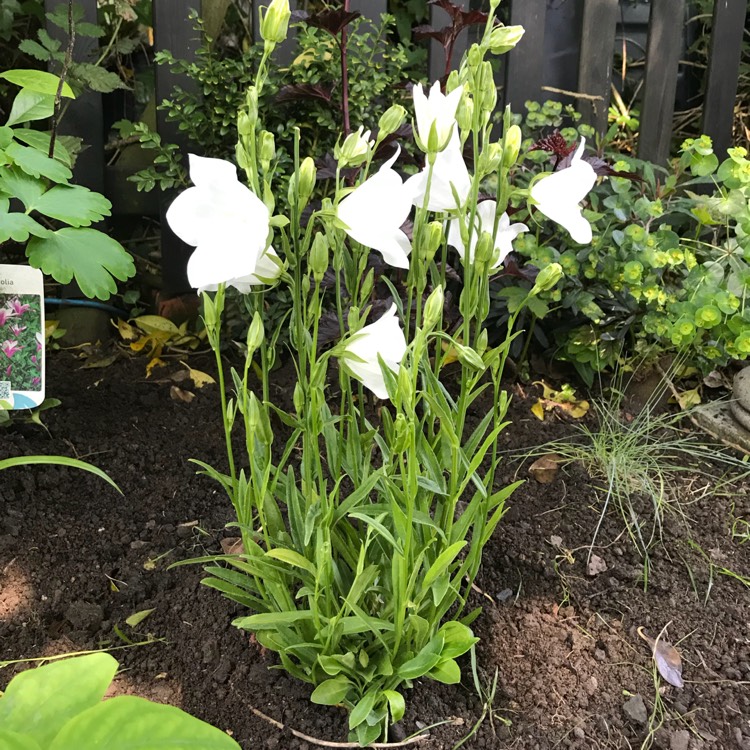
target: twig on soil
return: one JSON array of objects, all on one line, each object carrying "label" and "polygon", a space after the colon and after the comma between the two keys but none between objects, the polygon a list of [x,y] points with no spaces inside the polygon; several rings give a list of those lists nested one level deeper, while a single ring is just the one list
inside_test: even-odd
[{"label": "twig on soil", "polygon": [[[252,706],[248,705],[253,714],[266,721],[281,730],[287,730],[296,737],[312,744],[323,747],[336,748],[357,748],[361,747],[357,742],[335,742],[318,739],[293,729],[270,717]],[[368,746],[374,748],[397,748],[419,743],[428,739],[428,735],[419,735],[397,743],[374,743]]]}]

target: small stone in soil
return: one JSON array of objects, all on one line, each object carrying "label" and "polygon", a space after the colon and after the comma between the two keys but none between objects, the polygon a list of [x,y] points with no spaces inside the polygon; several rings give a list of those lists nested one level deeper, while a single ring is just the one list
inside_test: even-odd
[{"label": "small stone in soil", "polygon": [[672,733],[670,740],[670,750],[688,750],[690,738],[690,731],[683,729],[682,730],[678,730]]},{"label": "small stone in soil", "polygon": [[623,711],[628,718],[636,723],[645,724],[648,722],[648,712],[643,699],[638,693],[627,700],[623,705]]},{"label": "small stone in soil", "polygon": [[103,610],[101,606],[83,601],[72,602],[66,611],[65,616],[74,629],[83,631],[94,630],[99,626],[104,618]]},{"label": "small stone in soil", "polygon": [[503,590],[496,596],[497,600],[503,603],[510,598],[513,594],[513,589],[507,588]]},{"label": "small stone in soil", "polygon": [[591,555],[587,565],[587,574],[592,577],[604,572],[608,569],[605,560],[596,555]]}]

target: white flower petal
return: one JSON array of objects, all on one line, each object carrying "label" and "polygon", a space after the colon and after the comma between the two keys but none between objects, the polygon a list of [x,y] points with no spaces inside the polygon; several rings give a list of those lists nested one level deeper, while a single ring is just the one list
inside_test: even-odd
[{"label": "white flower petal", "polygon": [[[471,187],[471,178],[462,155],[459,135],[455,131],[449,145],[436,155],[430,186],[429,201],[427,205],[428,210],[435,211],[453,210],[458,208],[454,194],[454,189],[463,205],[468,197]],[[409,178],[406,183],[412,196],[412,203],[419,208],[423,208],[429,173],[429,164],[420,173]]]},{"label": "white flower petal", "polygon": [[362,361],[347,360],[347,366],[354,375],[358,379],[379,398],[386,399],[388,395],[378,357],[382,358],[387,367],[396,374],[407,348],[405,338],[396,314],[395,303],[380,319],[364,327],[353,336],[346,346],[346,350]]},{"label": "white flower petal", "polygon": [[397,267],[408,268],[408,256],[411,250],[410,244],[400,228],[407,218],[411,209],[410,195],[399,176],[391,167],[400,153],[398,152],[384,164],[378,172],[367,180],[340,202],[336,215],[348,227],[347,234],[362,245],[381,252],[386,262]]},{"label": "white flower petal", "polygon": [[228,161],[221,159],[205,157],[201,157],[194,154],[188,154],[190,178],[194,185],[198,187],[209,186],[217,184],[224,184],[231,180],[238,182],[236,169],[235,165]]},{"label": "white flower petal", "polygon": [[[511,225],[507,213],[503,213],[498,222],[497,232],[495,236],[495,250],[500,253],[491,270],[498,269],[507,256],[513,249],[512,243],[519,234],[528,231],[528,227],[522,223],[515,223]],[[475,220],[475,230],[472,234],[469,258],[473,259],[478,239],[482,232],[493,233],[497,207],[496,201],[483,201],[477,205]],[[450,224],[447,243],[454,247],[463,261],[466,250],[460,235],[460,226],[458,220],[454,219]]]},{"label": "white flower petal", "polygon": [[596,173],[590,164],[581,159],[586,139],[582,139],[570,166],[541,179],[531,187],[530,194],[540,212],[566,229],[574,241],[586,245],[592,241],[592,232],[590,224],[582,215],[582,210],[579,204],[591,190],[596,180]]}]

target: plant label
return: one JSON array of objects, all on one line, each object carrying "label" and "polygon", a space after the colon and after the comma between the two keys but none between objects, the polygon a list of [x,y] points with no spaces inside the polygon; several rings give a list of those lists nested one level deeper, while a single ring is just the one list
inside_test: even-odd
[{"label": "plant label", "polygon": [[38,407],[44,400],[45,376],[45,330],[43,296],[43,276],[40,270],[28,266],[0,264],[0,409],[20,409]]}]

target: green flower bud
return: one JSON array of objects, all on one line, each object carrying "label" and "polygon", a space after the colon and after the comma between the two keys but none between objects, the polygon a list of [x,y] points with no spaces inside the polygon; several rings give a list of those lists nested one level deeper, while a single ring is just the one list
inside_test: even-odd
[{"label": "green flower bud", "polygon": [[357,132],[349,134],[341,147],[337,144],[334,150],[334,158],[339,162],[339,166],[357,166],[365,161],[369,156],[373,143],[370,139],[371,134],[370,130],[364,131],[361,125]]},{"label": "green flower bud", "polygon": [[496,26],[492,31],[490,37],[489,44],[491,52],[497,55],[506,53],[511,50],[519,43],[525,32],[523,26]]},{"label": "green flower bud", "polygon": [[391,106],[380,118],[378,124],[379,131],[377,139],[382,140],[389,135],[397,131],[405,121],[407,113],[404,107],[396,104]]},{"label": "green flower bud", "polygon": [[319,284],[328,268],[329,262],[328,258],[329,254],[328,243],[325,236],[321,232],[317,232],[313,241],[309,259],[309,263],[316,282]]},{"label": "green flower bud", "polygon": [[503,142],[504,146],[503,157],[503,165],[506,169],[510,169],[517,161],[521,146],[522,140],[522,132],[519,126],[514,124],[507,129]]},{"label": "green flower bud", "polygon": [[476,348],[481,357],[487,349],[488,343],[488,332],[486,328],[483,328],[478,336]]},{"label": "green flower bud", "polygon": [[470,67],[475,69],[482,63],[483,55],[481,50],[478,44],[472,44],[469,50],[468,57],[468,62]]},{"label": "green flower bud", "polygon": [[453,345],[456,351],[458,360],[464,365],[474,370],[481,371],[485,369],[485,365],[480,355],[472,348],[456,342]]},{"label": "green flower bud", "polygon": [[443,224],[438,221],[433,221],[428,224],[426,228],[425,255],[425,261],[427,265],[433,260],[437,251],[442,244],[444,236]]},{"label": "green flower bud", "polygon": [[317,172],[314,161],[311,157],[307,157],[300,163],[299,178],[299,185],[298,192],[300,209],[306,206],[313,192],[317,176]]},{"label": "green flower bud", "polygon": [[432,330],[437,324],[441,318],[444,306],[444,294],[442,286],[437,286],[430,294],[425,304],[423,319],[423,328],[426,330]]},{"label": "green flower bud", "polygon": [[247,133],[252,133],[258,121],[258,92],[256,86],[253,85],[248,87],[246,94],[245,108],[245,112],[248,118],[245,127],[248,128]]},{"label": "green flower bud", "polygon": [[394,428],[393,432],[394,438],[391,448],[392,453],[396,455],[403,453],[408,446],[410,434],[410,425],[403,413],[398,413],[394,422]]},{"label": "green flower bud", "polygon": [[490,61],[484,61],[481,66],[480,72],[482,110],[489,117],[496,107],[497,103],[497,87],[494,78],[494,73]]},{"label": "green flower bud", "polygon": [[304,390],[300,382],[297,382],[294,389],[293,396],[293,401],[294,407],[298,417],[302,417],[305,401]]},{"label": "green flower bud", "polygon": [[473,98],[465,95],[462,98],[457,111],[457,121],[460,129],[465,132],[470,131],[473,123],[474,103]]},{"label": "green flower bud", "polygon": [[291,15],[289,4],[289,0],[273,0],[262,15],[260,26],[261,37],[267,42],[274,44],[282,42],[286,39],[288,31],[288,26]]},{"label": "green flower bud", "polygon": [[536,279],[535,284],[531,292],[534,296],[542,292],[549,291],[554,288],[563,275],[563,271],[562,266],[558,263],[551,263],[543,268],[538,275]]},{"label": "green flower bud", "polygon": [[256,311],[248,329],[246,343],[248,352],[247,356],[251,357],[254,352],[259,348],[263,341],[265,332],[262,316]]},{"label": "green flower bud", "polygon": [[484,265],[489,264],[495,251],[494,242],[491,234],[484,231],[481,234],[477,243],[475,259],[476,263]]},{"label": "green flower bud", "polygon": [[273,134],[268,131],[263,130],[260,134],[258,151],[260,164],[263,172],[269,172],[271,162],[275,157],[276,153],[275,144],[275,140]]},{"label": "green flower bud", "polygon": [[482,174],[490,174],[497,171],[503,159],[503,149],[501,143],[492,143],[480,153],[479,165],[479,169]]},{"label": "green flower bud", "polygon": [[242,137],[250,136],[254,130],[254,124],[251,117],[246,110],[240,110],[238,114],[238,121],[237,125],[238,129],[238,134]]}]

